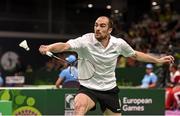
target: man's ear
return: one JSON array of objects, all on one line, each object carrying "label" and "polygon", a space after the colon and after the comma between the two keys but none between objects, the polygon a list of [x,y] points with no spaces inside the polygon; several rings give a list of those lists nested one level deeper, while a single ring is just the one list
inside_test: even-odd
[{"label": "man's ear", "polygon": [[112,28],[109,28],[108,31],[109,35],[112,31]]}]

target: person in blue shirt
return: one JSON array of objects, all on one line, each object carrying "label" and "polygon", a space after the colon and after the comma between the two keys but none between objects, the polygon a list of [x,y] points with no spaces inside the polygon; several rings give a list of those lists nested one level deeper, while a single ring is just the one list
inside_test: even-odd
[{"label": "person in blue shirt", "polygon": [[4,81],[2,77],[1,72],[0,73],[0,86],[1,88],[4,84]]},{"label": "person in blue shirt", "polygon": [[[77,79],[78,77],[78,71],[76,67],[77,66],[72,65],[71,67],[69,63],[67,67],[68,68],[63,69],[59,74],[59,76],[56,82],[56,87],[59,88],[60,88],[61,85],[63,89],[64,88],[70,88],[79,87],[79,83]],[[74,63],[76,61],[76,57],[74,55],[70,55],[65,59],[70,63]]]},{"label": "person in blue shirt", "polygon": [[146,67],[146,74],[144,75],[144,79],[143,77],[141,84],[142,83],[140,87],[143,88],[152,88],[156,87],[157,79],[156,73],[155,75],[153,72],[153,65],[151,64],[147,64]]}]

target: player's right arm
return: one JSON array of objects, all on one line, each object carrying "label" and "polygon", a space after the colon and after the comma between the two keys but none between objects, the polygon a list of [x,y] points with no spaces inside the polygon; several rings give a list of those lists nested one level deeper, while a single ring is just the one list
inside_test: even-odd
[{"label": "player's right arm", "polygon": [[70,49],[70,44],[68,43],[57,42],[59,43],[55,43],[47,45],[41,45],[39,49],[40,53],[42,54],[46,54],[47,50],[48,51],[55,53],[66,51],[69,49]]},{"label": "player's right arm", "polygon": [[86,42],[85,39],[88,40],[87,38],[92,38],[94,36],[93,33],[90,33],[86,34],[81,37],[75,38],[77,39],[72,39],[68,41],[65,43],[61,42],[55,43],[48,45],[41,45],[39,49],[40,53],[42,54],[46,54],[47,50],[48,51],[55,53],[62,52],[70,50],[76,51],[80,49],[81,48],[83,48]]}]

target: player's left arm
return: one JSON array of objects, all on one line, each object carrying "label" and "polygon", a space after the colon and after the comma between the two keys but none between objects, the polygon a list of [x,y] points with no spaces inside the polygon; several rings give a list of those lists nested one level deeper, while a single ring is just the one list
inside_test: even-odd
[{"label": "player's left arm", "polygon": [[63,82],[63,78],[58,78],[55,84],[56,86],[56,88],[60,88],[60,84],[61,86]]},{"label": "player's left arm", "polygon": [[174,61],[174,57],[170,55],[169,55],[159,58],[156,57],[142,52],[136,51],[135,50],[135,54],[130,58],[133,58],[137,60],[146,62],[157,63],[163,64],[164,63],[173,63]]}]

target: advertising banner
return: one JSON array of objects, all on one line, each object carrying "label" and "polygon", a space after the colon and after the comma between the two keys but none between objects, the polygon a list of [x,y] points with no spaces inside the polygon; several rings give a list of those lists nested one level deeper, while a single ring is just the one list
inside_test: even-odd
[{"label": "advertising banner", "polygon": [[[74,107],[74,100],[76,93],[76,89],[10,89],[12,90],[6,89],[2,89],[4,90],[0,90],[0,101],[4,100],[9,101],[12,103],[10,108],[6,108],[11,110],[11,114],[16,115],[65,115],[69,115],[67,116],[73,115]],[[131,115],[154,115],[152,114],[160,115],[164,115],[164,109],[165,93],[164,89],[120,89],[119,97],[119,101],[121,106],[122,114]],[[100,115],[102,114],[98,103],[96,110],[88,112],[88,114],[93,115],[97,114]],[[0,111],[2,114],[2,110],[0,107]]]}]

